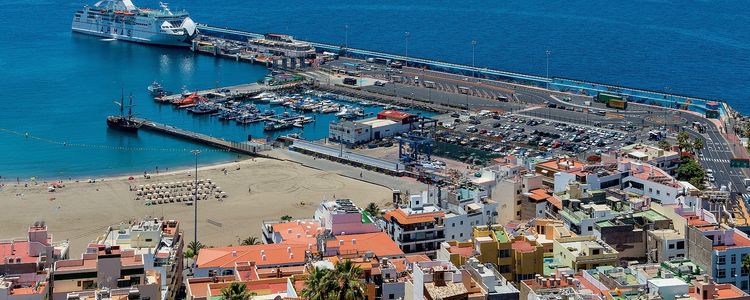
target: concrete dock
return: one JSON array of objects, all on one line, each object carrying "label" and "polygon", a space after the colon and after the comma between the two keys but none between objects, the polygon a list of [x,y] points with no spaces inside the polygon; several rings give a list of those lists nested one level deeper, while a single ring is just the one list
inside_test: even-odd
[{"label": "concrete dock", "polygon": [[204,144],[213,147],[241,154],[256,156],[262,156],[259,152],[270,150],[272,146],[251,142],[241,142],[229,141],[203,134],[182,129],[169,125],[159,123],[146,119],[133,117],[133,120],[141,124],[141,129],[148,130],[155,132],[172,136],[190,141]]},{"label": "concrete dock", "polygon": [[[225,87],[195,91],[194,92],[201,96],[206,96],[210,95],[215,98],[232,97],[241,97],[268,91],[273,91],[295,87],[301,83],[299,82],[295,82],[287,84],[272,86],[255,83],[251,83]],[[164,102],[172,102],[180,99],[184,96],[181,94],[174,94],[162,97],[157,101]]]}]

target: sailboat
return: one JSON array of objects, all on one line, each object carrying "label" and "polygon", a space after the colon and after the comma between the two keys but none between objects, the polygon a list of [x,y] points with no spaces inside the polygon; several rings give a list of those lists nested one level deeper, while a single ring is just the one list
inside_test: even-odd
[{"label": "sailboat", "polygon": [[[132,95],[130,95],[129,100],[129,104],[127,105],[124,104],[124,96],[122,96],[119,102],[115,101],[114,103],[120,107],[120,116],[108,116],[106,121],[109,128],[130,132],[136,132],[140,128],[142,124],[137,122],[132,119],[133,115],[132,113],[133,101]],[[126,116],[124,113],[124,109],[126,105],[128,108],[128,113]]]}]

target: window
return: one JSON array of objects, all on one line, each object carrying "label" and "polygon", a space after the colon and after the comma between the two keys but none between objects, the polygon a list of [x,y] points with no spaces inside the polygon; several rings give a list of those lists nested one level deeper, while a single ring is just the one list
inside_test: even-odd
[{"label": "window", "polygon": [[393,294],[389,294],[388,298],[391,299],[395,299],[395,295]]},{"label": "window", "polygon": [[720,265],[724,265],[726,262],[726,257],[723,255],[719,256],[718,256],[717,260],[717,264]]},{"label": "window", "polygon": [[505,258],[510,257],[510,250],[508,249],[502,249],[504,250],[499,250],[498,255],[499,258]]},{"label": "window", "polygon": [[748,288],[748,282],[747,280],[743,280],[741,283],[741,289],[743,290],[747,290]]},{"label": "window", "polygon": [[677,249],[684,249],[685,242],[683,241],[678,241],[676,245],[677,245]]},{"label": "window", "polygon": [[456,224],[455,223],[451,223],[451,227],[455,227]]},{"label": "window", "polygon": [[498,269],[498,272],[503,273],[510,273],[511,271],[510,265],[500,265]]},{"label": "window", "polygon": [[732,264],[736,264],[736,254],[732,254],[730,257],[730,263]]},{"label": "window", "polygon": [[593,229],[593,227],[592,226],[588,226],[588,231],[592,231]]},{"label": "window", "polygon": [[730,278],[734,278],[736,275],[736,268],[731,268],[730,271]]},{"label": "window", "polygon": [[461,222],[460,220],[460,225],[463,225],[464,224],[463,219]]},{"label": "window", "polygon": [[451,239],[455,239],[455,235],[451,235]]},{"label": "window", "polygon": [[674,249],[675,248],[675,244],[670,243],[668,246],[668,249]]},{"label": "window", "polygon": [[460,233],[460,237],[463,237],[463,233]]},{"label": "window", "polygon": [[717,272],[717,278],[725,278],[726,276],[726,270],[724,269],[718,269]]}]

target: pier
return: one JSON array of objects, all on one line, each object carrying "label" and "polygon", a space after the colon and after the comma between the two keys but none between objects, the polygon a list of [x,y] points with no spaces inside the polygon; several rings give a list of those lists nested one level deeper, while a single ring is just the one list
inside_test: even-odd
[{"label": "pier", "polygon": [[[236,97],[242,97],[268,91],[273,91],[295,87],[301,83],[299,81],[286,84],[273,86],[255,83],[244,84],[232,86],[224,87],[195,91],[199,96],[212,96],[213,98]],[[157,101],[164,102],[172,102],[180,99],[184,96],[181,94],[174,94],[162,97]]]},{"label": "pier", "polygon": [[133,117],[132,120],[141,124],[141,129],[149,130],[155,132],[168,135],[186,140],[237,153],[254,156],[261,156],[259,152],[271,150],[271,146],[252,142],[239,142],[229,141],[203,134],[182,129],[169,125],[159,123],[146,119]]}]

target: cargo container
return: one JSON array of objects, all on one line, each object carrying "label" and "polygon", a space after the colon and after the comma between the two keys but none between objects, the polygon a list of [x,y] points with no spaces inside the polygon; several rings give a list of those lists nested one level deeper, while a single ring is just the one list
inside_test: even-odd
[{"label": "cargo container", "polygon": [[627,109],[627,101],[624,100],[610,99],[606,102],[606,106],[611,108],[622,109]]},{"label": "cargo container", "polygon": [[608,103],[608,101],[612,99],[617,100],[624,100],[622,96],[620,96],[604,93],[598,93],[597,97],[596,98],[596,102],[604,103]]}]

